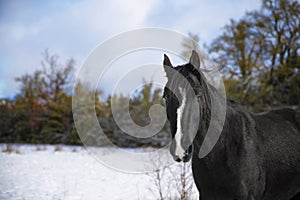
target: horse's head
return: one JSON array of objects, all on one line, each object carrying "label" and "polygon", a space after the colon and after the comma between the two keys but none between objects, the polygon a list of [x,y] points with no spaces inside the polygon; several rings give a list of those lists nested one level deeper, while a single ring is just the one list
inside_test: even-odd
[{"label": "horse's head", "polygon": [[167,75],[168,81],[164,89],[163,97],[166,103],[167,118],[170,123],[170,127],[172,136],[172,141],[170,151],[174,159],[179,162],[181,161],[185,162],[189,161],[192,155],[193,148],[193,144],[192,144],[198,130],[199,122],[199,102],[202,98],[206,98],[203,94],[203,87],[207,84],[203,84],[204,78],[201,72],[199,71],[200,67],[200,61],[197,53],[193,50],[189,63],[177,67],[173,67],[169,59],[165,54],[164,59],[164,68]]}]

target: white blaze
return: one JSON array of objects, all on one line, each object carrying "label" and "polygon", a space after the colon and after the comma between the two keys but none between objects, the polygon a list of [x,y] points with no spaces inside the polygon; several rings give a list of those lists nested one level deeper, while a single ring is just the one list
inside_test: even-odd
[{"label": "white blaze", "polygon": [[181,120],[182,122],[183,111],[185,107],[186,101],[186,97],[183,92],[183,89],[181,88],[179,88],[179,90],[182,96],[182,101],[180,105],[177,110],[177,128],[175,136],[176,147],[175,148],[175,155],[179,157],[181,159],[183,159],[185,151],[182,147],[181,143],[181,139],[183,135],[182,131]]}]

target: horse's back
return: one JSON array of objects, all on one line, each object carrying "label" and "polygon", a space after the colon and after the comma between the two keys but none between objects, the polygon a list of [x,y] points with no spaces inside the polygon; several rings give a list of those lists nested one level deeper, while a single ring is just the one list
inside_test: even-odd
[{"label": "horse's back", "polygon": [[262,160],[263,160],[263,167],[265,172],[266,184],[264,199],[288,199],[293,197],[296,193],[300,191],[300,113],[290,109],[282,109],[278,110],[274,110],[264,113],[254,114],[253,118],[255,122],[257,136],[258,150]]},{"label": "horse's back", "polygon": [[273,110],[269,112],[272,113],[279,115],[292,124],[298,129],[300,135],[300,113],[288,108],[284,108],[286,109],[283,109]]},{"label": "horse's back", "polygon": [[300,113],[295,111],[291,109],[283,109],[273,110],[263,113],[253,114],[252,116],[255,122],[257,137],[261,137],[262,141],[273,142],[278,143],[285,142],[296,143],[300,142]]},{"label": "horse's back", "polygon": [[272,150],[277,150],[278,152],[291,153],[286,151],[293,150],[299,150],[292,153],[296,154],[300,156],[300,113],[295,111],[291,109],[281,109],[279,110],[274,110],[264,113],[260,113],[252,115],[255,122],[255,129],[259,140],[257,142],[264,147],[269,148]]}]

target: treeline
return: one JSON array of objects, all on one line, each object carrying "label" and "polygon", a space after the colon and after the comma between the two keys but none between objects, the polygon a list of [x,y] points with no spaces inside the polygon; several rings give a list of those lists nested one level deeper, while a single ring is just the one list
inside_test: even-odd
[{"label": "treeline", "polygon": [[[91,91],[86,84],[78,82],[73,91],[74,76],[74,60],[69,60],[64,64],[59,63],[59,57],[55,55],[50,55],[46,50],[42,64],[42,70],[37,70],[32,74],[26,74],[15,79],[20,83],[20,91],[13,100],[5,99],[0,100],[0,143],[46,143],[54,144],[59,143],[80,145],[81,141],[77,133],[73,117],[72,108],[72,95],[77,95],[79,92],[84,99],[81,108],[85,113],[90,111],[84,107],[90,102],[88,98],[95,98],[94,107],[99,122],[109,141],[119,146],[125,147],[148,146],[164,146],[168,141],[169,135],[165,128],[158,134],[151,138],[147,139],[136,138],[128,135],[121,131],[114,120],[111,109],[111,100],[116,98],[119,102],[130,103],[129,109],[132,120],[140,126],[144,126],[148,124],[150,119],[148,115],[149,109],[153,104],[162,104],[161,90],[153,88],[152,83],[145,83],[137,95],[130,99],[122,95],[109,97],[105,100],[101,99],[102,91]],[[82,139],[87,140],[92,140],[93,144],[102,146],[108,144],[108,140],[95,132]],[[87,117],[82,123],[86,124],[90,121]]]},{"label": "treeline", "polygon": [[[222,72],[228,98],[236,100],[253,111],[260,111],[280,107],[291,107],[300,111],[300,2],[293,0],[262,0],[261,9],[249,12],[239,20],[232,20],[225,26],[221,35],[206,47],[210,55],[219,66]],[[20,83],[20,90],[14,99],[0,99],[0,143],[49,143],[82,144],[76,131],[72,111],[72,94],[89,91],[84,84],[78,83],[72,92],[74,68],[74,60],[69,60],[63,64],[59,63],[58,56],[50,55],[46,50],[42,64],[42,69],[36,71],[32,74],[26,74],[15,79]],[[142,126],[147,125],[150,121],[148,114],[150,106],[157,103],[163,103],[161,97],[161,90],[155,89],[150,82],[144,86],[137,96],[131,99],[121,96],[108,97],[108,99],[101,99],[101,91],[96,91],[95,98],[95,109],[98,120],[106,135],[111,142],[119,146],[161,146],[168,142],[169,136],[166,126],[159,134],[149,139],[142,139],[129,136],[119,129],[114,120],[111,109],[111,100],[114,98],[125,102],[130,101],[130,114],[134,122]],[[193,41],[186,41],[183,45],[183,56],[197,47]],[[104,138],[100,138],[95,135],[90,135],[84,140],[93,142],[97,145],[108,141]],[[191,35],[196,41],[200,41],[197,35]],[[204,59],[207,55],[199,55]],[[89,123],[88,119],[81,123]]]},{"label": "treeline", "polygon": [[[155,104],[163,105],[163,100],[161,97],[161,89],[153,87],[153,83],[144,83],[140,90],[136,91],[135,95],[130,97],[120,94],[116,94],[113,96],[108,96],[107,100],[101,99],[101,91],[95,91],[86,84],[79,81],[76,85],[74,91],[73,111],[76,127],[83,143],[89,146],[102,146],[114,144],[120,147],[161,147],[166,145],[170,140],[170,136],[167,124],[158,128],[159,132],[152,137],[148,134],[153,134],[152,131],[144,127],[151,123],[149,115],[151,106]],[[132,126],[133,124],[142,127],[137,133]],[[95,114],[97,119],[95,122]],[[112,110],[113,106],[115,110]],[[154,124],[158,124],[155,121]],[[100,126],[103,132],[100,130]]]}]

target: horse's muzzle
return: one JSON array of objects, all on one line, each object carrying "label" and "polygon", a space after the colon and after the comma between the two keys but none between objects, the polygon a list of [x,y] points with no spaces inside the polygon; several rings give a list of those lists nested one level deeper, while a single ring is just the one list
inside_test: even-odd
[{"label": "horse's muzzle", "polygon": [[190,146],[189,147],[184,153],[184,155],[181,159],[179,156],[175,155],[172,153],[171,153],[173,157],[173,159],[177,162],[187,162],[191,159],[193,151],[193,147],[192,145]]}]

